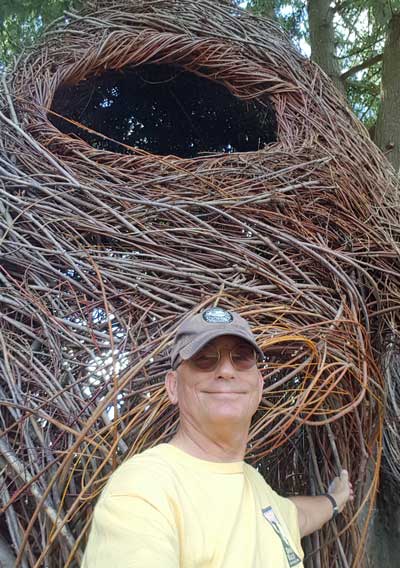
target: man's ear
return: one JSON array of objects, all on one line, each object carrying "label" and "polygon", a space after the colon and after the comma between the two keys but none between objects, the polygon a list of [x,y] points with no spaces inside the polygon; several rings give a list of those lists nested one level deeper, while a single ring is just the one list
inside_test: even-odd
[{"label": "man's ear", "polygon": [[171,403],[175,405],[178,403],[177,386],[177,372],[171,369],[166,374],[165,384],[168,396]]}]

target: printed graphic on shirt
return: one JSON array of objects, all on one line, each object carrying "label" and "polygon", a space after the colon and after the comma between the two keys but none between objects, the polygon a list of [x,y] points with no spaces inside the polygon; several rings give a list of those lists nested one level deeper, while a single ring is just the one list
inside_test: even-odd
[{"label": "printed graphic on shirt", "polygon": [[279,537],[281,541],[290,567],[297,566],[295,565],[301,564],[301,560],[295,552],[286,537],[271,506],[262,509],[263,517],[269,522],[273,529]]}]

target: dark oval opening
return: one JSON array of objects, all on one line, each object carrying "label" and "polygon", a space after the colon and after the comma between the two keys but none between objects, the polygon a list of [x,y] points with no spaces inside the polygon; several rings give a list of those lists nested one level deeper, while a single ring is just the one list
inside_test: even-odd
[{"label": "dark oval opening", "polygon": [[[244,101],[236,97],[224,86],[172,65],[145,65],[138,67],[106,72],[100,76],[92,77],[74,86],[62,86],[56,91],[51,109],[62,117],[49,113],[49,119],[61,132],[79,137],[98,149],[122,153],[130,153],[129,149],[118,143],[140,148],[151,153],[165,155],[173,154],[181,157],[190,158],[206,153],[222,152],[226,153],[255,151],[276,140],[277,127],[275,113],[270,100],[256,101]],[[76,121],[97,133],[89,132],[65,119]]]}]

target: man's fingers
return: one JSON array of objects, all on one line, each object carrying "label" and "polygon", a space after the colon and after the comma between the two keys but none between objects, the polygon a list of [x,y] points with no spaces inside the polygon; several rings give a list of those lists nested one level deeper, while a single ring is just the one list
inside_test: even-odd
[{"label": "man's fingers", "polygon": [[340,482],[344,485],[347,485],[349,488],[350,492],[352,492],[352,485],[349,479],[349,474],[347,470],[343,469],[340,473],[340,477],[339,478]]}]

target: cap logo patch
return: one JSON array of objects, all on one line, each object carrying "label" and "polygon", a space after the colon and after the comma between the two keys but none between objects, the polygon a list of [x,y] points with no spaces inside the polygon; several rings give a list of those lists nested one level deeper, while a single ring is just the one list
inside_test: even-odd
[{"label": "cap logo patch", "polygon": [[216,324],[225,323],[231,323],[233,320],[233,316],[230,312],[218,307],[213,307],[213,308],[206,309],[202,315],[203,319],[208,323],[218,323]]}]

